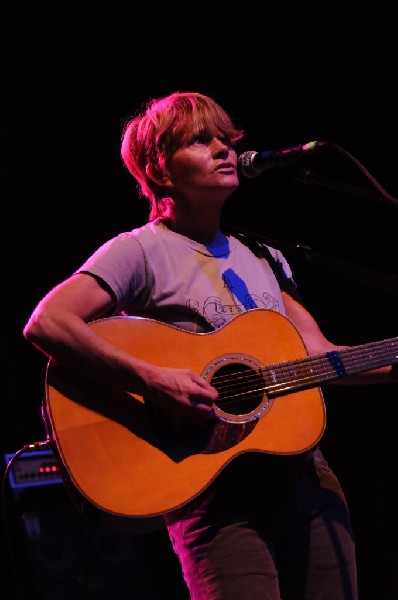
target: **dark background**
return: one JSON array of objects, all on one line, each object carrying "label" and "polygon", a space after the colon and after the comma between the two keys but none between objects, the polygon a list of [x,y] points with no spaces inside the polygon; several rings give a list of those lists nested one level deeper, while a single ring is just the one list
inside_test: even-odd
[{"label": "dark background", "polygon": [[[2,388],[1,451],[8,454],[45,437],[40,411],[44,388],[45,358],[22,339],[22,329],[36,303],[54,285],[71,274],[88,255],[111,236],[145,222],[148,204],[138,197],[133,180],[122,165],[118,152],[123,121],[151,98],[177,91],[196,90],[215,97],[247,132],[240,150],[264,151],[319,140],[328,144],[290,169],[271,169],[255,179],[245,179],[226,207],[225,221],[253,232],[280,247],[291,262],[303,297],[327,335],[337,343],[356,344],[397,336],[397,215],[397,111],[398,9],[396,2],[381,1],[368,7],[352,2],[284,2],[262,4],[186,3],[76,3],[8,8],[2,11],[2,265],[1,375]],[[7,598],[15,598],[12,573],[30,583],[17,597],[68,598],[186,598],[186,589],[163,531],[130,538],[123,535],[106,539],[107,551],[98,559],[102,530],[90,526],[70,504],[61,486],[53,485],[16,498],[5,484],[1,501],[13,536],[12,549],[2,544],[2,585],[10,587]],[[396,386],[324,390],[328,421],[321,447],[343,483],[350,506],[357,540],[360,600],[397,598],[396,569],[397,506],[396,423],[398,414]],[[26,514],[34,515],[41,526],[41,534],[31,537],[23,524]],[[134,570],[125,567],[132,559]],[[41,546],[48,546],[45,559]]]}]

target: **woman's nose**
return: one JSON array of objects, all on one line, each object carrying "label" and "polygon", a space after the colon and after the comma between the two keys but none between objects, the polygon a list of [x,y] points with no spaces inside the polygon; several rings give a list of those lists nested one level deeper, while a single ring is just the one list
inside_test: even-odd
[{"label": "woman's nose", "polygon": [[229,151],[230,147],[225,140],[218,138],[213,138],[212,143],[213,152],[217,154],[221,152],[226,153]]}]

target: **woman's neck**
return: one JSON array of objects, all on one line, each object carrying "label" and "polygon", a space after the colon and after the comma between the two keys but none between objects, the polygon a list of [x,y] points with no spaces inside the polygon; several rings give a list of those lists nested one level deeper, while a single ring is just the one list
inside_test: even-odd
[{"label": "woman's neck", "polygon": [[168,229],[202,244],[207,245],[213,243],[220,234],[219,225],[219,221],[208,223],[210,222],[201,222],[189,220],[190,221],[177,220],[169,217],[161,220],[161,221]]}]

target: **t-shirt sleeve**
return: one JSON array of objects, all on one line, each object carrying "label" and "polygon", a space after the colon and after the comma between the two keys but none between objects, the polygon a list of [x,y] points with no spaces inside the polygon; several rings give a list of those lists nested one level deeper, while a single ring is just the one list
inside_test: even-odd
[{"label": "t-shirt sleeve", "polygon": [[103,281],[112,291],[116,299],[120,311],[136,298],[145,293],[147,286],[148,271],[143,250],[136,237],[128,233],[121,233],[103,244],[77,269],[75,273],[88,273]]}]

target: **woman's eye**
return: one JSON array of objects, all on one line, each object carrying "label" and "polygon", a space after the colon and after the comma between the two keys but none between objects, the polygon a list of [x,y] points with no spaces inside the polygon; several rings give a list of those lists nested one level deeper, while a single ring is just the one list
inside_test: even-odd
[{"label": "woman's eye", "polygon": [[192,139],[191,144],[205,144],[209,142],[210,141],[208,137],[209,136],[201,135],[197,135]]},{"label": "woman's eye", "polygon": [[[211,143],[212,139],[214,139],[211,135],[205,134],[199,134],[192,138],[192,139],[189,143],[189,145],[199,144],[203,145],[207,145]],[[218,136],[218,140],[222,143],[229,146],[231,145],[231,141],[228,137],[222,136]]]}]

